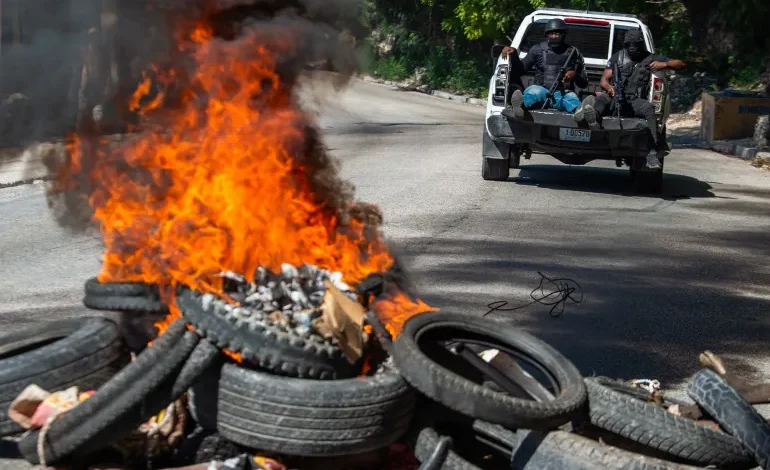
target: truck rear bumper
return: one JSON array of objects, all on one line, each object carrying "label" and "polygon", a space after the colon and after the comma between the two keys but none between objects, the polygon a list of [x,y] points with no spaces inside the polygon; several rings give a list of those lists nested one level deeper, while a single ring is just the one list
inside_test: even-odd
[{"label": "truck rear bumper", "polygon": [[486,121],[491,136],[496,140],[511,144],[528,144],[533,151],[554,154],[589,155],[594,158],[613,159],[627,157],[645,156],[654,145],[643,120],[636,118],[622,118],[622,131],[619,119],[604,117],[602,130],[591,130],[590,141],[584,142],[560,140],[560,128],[577,129],[589,129],[577,125],[571,114],[555,111],[546,110],[544,111],[532,111],[523,119],[515,119],[500,115],[491,115]]}]

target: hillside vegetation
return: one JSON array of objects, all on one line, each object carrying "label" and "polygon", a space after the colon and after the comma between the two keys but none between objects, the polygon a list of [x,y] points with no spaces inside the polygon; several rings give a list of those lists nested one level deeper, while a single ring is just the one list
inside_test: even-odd
[{"label": "hillside vegetation", "polygon": [[489,50],[496,42],[507,42],[506,37],[512,37],[523,17],[538,7],[552,7],[636,14],[652,29],[658,51],[688,61],[687,73],[704,72],[717,79],[716,87],[754,87],[759,84],[761,75],[770,72],[770,36],[764,32],[770,13],[770,2],[765,0],[591,0],[552,1],[548,0],[366,0],[364,18],[372,32],[365,46],[366,67],[369,73],[388,80],[411,80],[431,87],[479,95],[485,95],[492,66]]}]

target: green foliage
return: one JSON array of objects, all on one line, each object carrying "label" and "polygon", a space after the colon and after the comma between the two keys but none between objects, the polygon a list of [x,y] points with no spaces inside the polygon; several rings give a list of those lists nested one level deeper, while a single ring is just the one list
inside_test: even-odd
[{"label": "green foliage", "polygon": [[[765,19],[770,17],[770,3],[765,0],[670,0],[650,2],[646,0],[365,0],[365,22],[374,31],[371,44],[366,46],[367,68],[383,78],[402,80],[408,77],[419,77],[419,81],[432,87],[482,95],[486,94],[493,63],[488,51],[495,42],[507,42],[507,37],[513,35],[523,17],[539,7],[553,7],[583,10],[589,8],[594,11],[610,11],[636,14],[652,29],[658,51],[683,60],[694,66],[688,71],[705,70],[716,72],[722,79],[720,83],[748,84],[754,82],[761,71],[762,60],[769,55],[770,43],[762,33]],[[697,42],[695,31],[699,28],[707,33],[706,42]],[[691,18],[699,18],[698,22],[692,22]]]},{"label": "green foliage", "polygon": [[406,67],[404,59],[391,56],[382,59],[376,62],[373,72],[375,76],[386,80],[399,81],[405,80],[410,74]]}]

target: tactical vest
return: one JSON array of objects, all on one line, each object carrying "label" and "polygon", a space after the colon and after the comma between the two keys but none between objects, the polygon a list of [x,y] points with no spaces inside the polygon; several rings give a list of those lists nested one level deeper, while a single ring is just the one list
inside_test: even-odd
[{"label": "tactical vest", "polygon": [[639,62],[635,62],[630,58],[625,49],[621,49],[619,53],[618,60],[621,81],[622,81],[625,98],[630,99],[640,98],[645,99],[648,97],[650,90],[651,71],[646,67],[654,60],[651,53],[646,58]]},{"label": "tactical vest", "polygon": [[[558,77],[559,72],[571,53],[573,46],[567,47],[563,53],[557,53],[550,49],[547,40],[540,44],[542,51],[542,71],[538,70],[534,78],[534,83],[546,87],[550,87]],[[571,89],[574,87],[572,83],[566,88]]]}]

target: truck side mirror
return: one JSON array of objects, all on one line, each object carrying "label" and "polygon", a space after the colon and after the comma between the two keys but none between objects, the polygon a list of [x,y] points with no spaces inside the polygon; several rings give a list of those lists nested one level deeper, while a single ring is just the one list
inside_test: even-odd
[{"label": "truck side mirror", "polygon": [[491,55],[492,59],[497,59],[500,55],[505,47],[509,47],[506,45],[500,44],[496,44],[492,47],[491,51]]}]

